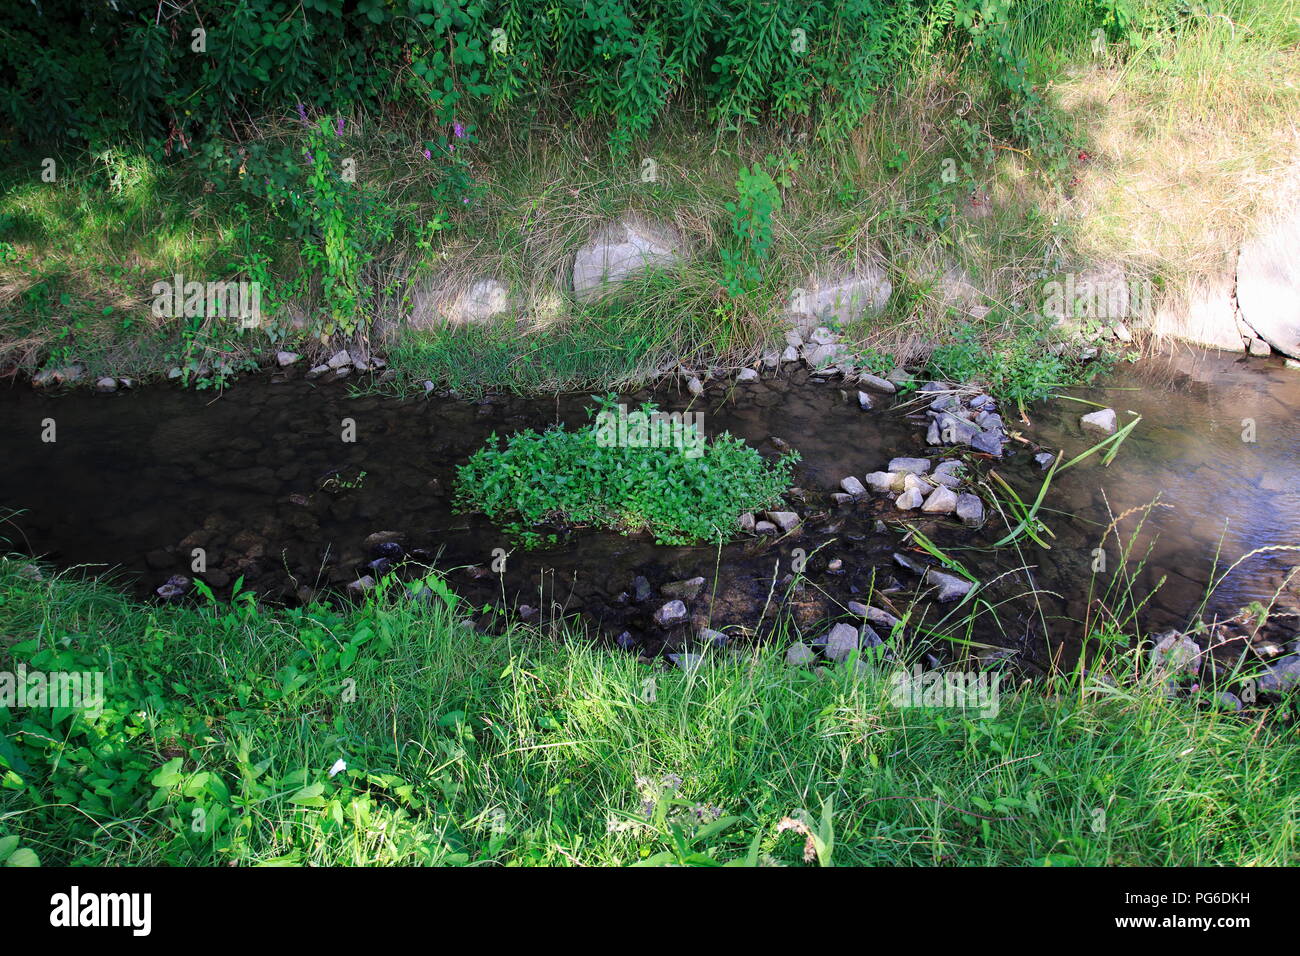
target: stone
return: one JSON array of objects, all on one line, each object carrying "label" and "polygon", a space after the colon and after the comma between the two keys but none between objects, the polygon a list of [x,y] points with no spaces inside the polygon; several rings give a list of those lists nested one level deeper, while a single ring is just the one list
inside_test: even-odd
[{"label": "stone", "polygon": [[691,395],[698,397],[702,396],[705,390],[703,384],[699,378],[695,376],[690,376],[687,380],[687,388]]},{"label": "stone", "polygon": [[774,350],[768,350],[763,352],[762,357],[762,363],[764,368],[768,370],[773,370],[779,367],[781,359],[780,353]]},{"label": "stone", "polygon": [[921,509],[923,513],[932,514],[950,514],[956,509],[958,502],[958,497],[956,493],[947,487],[939,486],[930,493]]},{"label": "stone", "polygon": [[1085,432],[1091,432],[1103,435],[1113,435],[1117,429],[1117,418],[1114,409],[1107,408],[1081,416],[1080,423]]},{"label": "stone", "polygon": [[118,385],[116,378],[110,377],[101,377],[96,382],[96,392],[107,393],[116,392]]},{"label": "stone", "polygon": [[191,584],[190,579],[182,575],[173,575],[162,585],[157,588],[155,592],[163,601],[173,603],[180,600],[190,590]]},{"label": "stone", "polygon": [[815,655],[811,648],[806,644],[802,642],[796,642],[788,648],[785,657],[787,665],[796,666],[805,665],[811,663],[815,660]]},{"label": "stone", "polygon": [[1004,440],[1001,433],[993,431],[983,431],[975,434],[970,441],[971,449],[997,457],[1002,455]]},{"label": "stone", "polygon": [[575,296],[582,300],[589,300],[597,297],[636,274],[646,270],[673,268],[684,258],[685,250],[681,237],[672,226],[628,216],[597,230],[575,256],[572,272],[572,285]]},{"label": "stone", "polygon": [[840,486],[844,492],[850,495],[857,496],[865,495],[868,492],[861,482],[854,476],[849,476],[841,479]]},{"label": "stone", "polygon": [[866,485],[875,493],[889,493],[903,490],[904,475],[898,473],[890,472],[872,472],[865,476]]},{"label": "stone", "polygon": [[886,379],[867,372],[860,372],[857,378],[858,383],[870,389],[887,394],[895,394],[897,389],[894,383]]},{"label": "stone", "polygon": [[758,372],[751,368],[741,368],[736,376],[737,383],[748,383],[755,382],[760,380],[760,376]]},{"label": "stone", "polygon": [[781,362],[785,364],[797,363],[800,359],[799,349],[794,346],[787,346],[784,350],[781,356]]},{"label": "stone", "polygon": [[1177,630],[1172,630],[1157,636],[1150,653],[1150,665],[1156,672],[1193,675],[1199,670],[1201,650],[1194,640]]},{"label": "stone", "polygon": [[698,653],[686,652],[665,654],[666,658],[683,671],[691,671],[697,669],[702,663],[704,659],[704,655]]},{"label": "stone", "polygon": [[810,334],[809,341],[814,345],[830,345],[839,341],[839,336],[824,326],[819,326]]},{"label": "stone", "polygon": [[892,292],[892,285],[882,269],[872,264],[863,264],[856,269],[820,280],[814,280],[809,283],[811,290],[805,294],[806,312],[820,320],[833,318],[843,325],[856,320],[867,314],[878,314],[884,307]]},{"label": "stone", "polygon": [[675,626],[686,622],[689,616],[685,604],[680,600],[671,600],[655,611],[653,617],[656,624],[665,628]]},{"label": "stone", "polygon": [[889,461],[888,472],[921,475],[926,474],[931,469],[931,463],[929,459],[899,457]]},{"label": "stone", "polygon": [[[32,387],[46,387],[72,383],[80,378],[85,372],[84,366],[73,365],[54,369],[45,369],[32,376]],[[181,372],[177,368],[175,377],[169,373],[169,378],[180,378]]]},{"label": "stone", "polygon": [[1265,341],[1259,338],[1252,338],[1247,341],[1247,351],[1251,356],[1260,357],[1268,357],[1272,352],[1271,346]]},{"label": "stone", "polygon": [[1293,198],[1278,207],[1283,210],[1267,219],[1259,232],[1242,246],[1237,260],[1236,297],[1242,319],[1257,336],[1285,355],[1300,359],[1300,260],[1295,253],[1300,247],[1300,210]]},{"label": "stone", "polygon": [[847,659],[851,653],[859,648],[860,636],[858,630],[850,625],[842,623],[836,623],[824,638],[824,653],[827,659],[838,663]]},{"label": "stone", "polygon": [[1055,456],[1048,452],[1042,452],[1034,455],[1033,460],[1044,470],[1050,466]]},{"label": "stone", "polygon": [[707,582],[703,576],[664,584],[660,589],[663,596],[684,601],[690,601],[697,597]]},{"label": "stone", "polygon": [[837,506],[851,503],[855,500],[855,496],[850,494],[839,492],[830,494],[831,500]]},{"label": "stone", "polygon": [[950,574],[930,568],[925,573],[923,580],[924,585],[937,588],[936,599],[942,603],[954,601],[966,595],[973,588],[973,583]]},{"label": "stone", "polygon": [[633,580],[634,601],[637,603],[643,603],[647,601],[652,597],[653,593],[652,589],[648,581],[644,576],[638,575]]},{"label": "stone", "polygon": [[776,534],[778,530],[776,525],[771,522],[764,520],[756,521],[754,532],[760,535],[772,535]]},{"label": "stone", "polygon": [[787,533],[795,529],[799,524],[799,516],[793,512],[774,512],[770,511],[765,513],[767,519],[778,527],[783,533]]},{"label": "stone", "polygon": [[282,350],[277,352],[276,357],[277,365],[282,368],[290,366],[296,363],[302,357],[297,353]]},{"label": "stone", "polygon": [[738,526],[741,531],[745,533],[752,533],[755,529],[755,516],[751,513],[743,513],[738,520]]},{"label": "stone", "polygon": [[721,648],[725,646],[729,643],[729,637],[725,633],[705,627],[700,629],[697,635],[698,640],[716,648]]},{"label": "stone", "polygon": [[964,525],[971,528],[979,528],[984,522],[985,515],[983,503],[980,498],[972,494],[964,493],[957,496],[955,510],[957,517],[961,519]]},{"label": "stone", "polygon": [[912,510],[921,506],[924,501],[924,496],[920,490],[914,488],[903,491],[895,500],[895,507],[899,510]]},{"label": "stone", "polygon": [[317,379],[331,371],[330,366],[322,364],[311,368],[306,375],[307,380],[313,380]]},{"label": "stone", "polygon": [[357,596],[361,595],[375,587],[375,581],[373,577],[369,575],[364,575],[346,585],[346,590],[353,596]]},{"label": "stone", "polygon": [[326,364],[329,369],[336,371],[352,364],[352,359],[347,350],[340,350],[328,359]]},{"label": "stone", "polygon": [[1266,669],[1258,681],[1258,689],[1262,692],[1273,694],[1281,694],[1296,689],[1300,684],[1300,655],[1290,655],[1273,662]]},{"label": "stone", "polygon": [[866,393],[862,391],[857,391],[857,399],[860,409],[866,411],[870,411],[873,406],[872,398]]},{"label": "stone", "polygon": [[843,345],[835,344],[815,345],[811,349],[805,347],[803,353],[804,359],[810,367],[817,368],[833,364],[842,356],[848,353]]}]

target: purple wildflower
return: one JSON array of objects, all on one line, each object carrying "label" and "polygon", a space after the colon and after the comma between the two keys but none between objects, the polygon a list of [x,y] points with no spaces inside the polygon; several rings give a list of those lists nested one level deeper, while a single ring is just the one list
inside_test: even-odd
[{"label": "purple wildflower", "polygon": [[305,125],[309,125],[309,121],[303,104],[299,102],[296,107],[300,120]]},{"label": "purple wildflower", "polygon": [[465,135],[465,129],[463,125],[458,122],[453,124],[453,133],[456,138],[463,138]]},{"label": "purple wildflower", "polygon": [[423,155],[426,160],[431,160],[432,156],[431,152],[428,148],[423,151]]},{"label": "purple wildflower", "polygon": [[344,119],[341,115],[337,118],[336,129],[336,136],[343,136],[344,124]]}]

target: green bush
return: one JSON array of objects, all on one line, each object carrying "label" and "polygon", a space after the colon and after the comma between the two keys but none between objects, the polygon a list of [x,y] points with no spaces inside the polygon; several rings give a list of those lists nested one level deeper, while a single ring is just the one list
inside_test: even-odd
[{"label": "green bush", "polygon": [[531,529],[544,522],[561,521],[574,525],[604,527],[625,533],[648,532],[662,545],[729,541],[741,513],[778,506],[781,494],[788,488],[797,454],[791,453],[770,464],[741,440],[724,433],[709,441],[689,423],[675,425],[648,402],[625,416],[626,428],[620,429],[615,397],[599,400],[597,422],[571,432],[557,426],[539,434],[532,429],[512,435],[500,449],[495,436],[458,471],[456,503],[463,510],[476,510],[504,523],[504,529],[530,547],[557,539]]}]

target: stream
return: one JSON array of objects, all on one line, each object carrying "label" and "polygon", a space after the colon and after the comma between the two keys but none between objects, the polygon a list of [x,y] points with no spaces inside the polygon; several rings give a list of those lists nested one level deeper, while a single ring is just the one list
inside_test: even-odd
[{"label": "stream", "polygon": [[[354,392],[355,381],[310,383],[295,369],[252,375],[222,394],[159,386],[112,393],[44,393],[19,384],[0,396],[0,502],[8,518],[0,528],[6,549],[112,575],[144,597],[175,574],[199,577],[225,595],[236,580],[272,602],[301,603],[388,568],[376,541],[399,541],[406,556],[437,567],[476,607],[529,605],[536,619],[572,618],[647,654],[682,648],[699,625],[759,637],[773,626],[809,634],[855,599],[902,611],[913,605],[917,579],[892,559],[912,525],[986,584],[987,610],[960,636],[1001,649],[1033,671],[1074,656],[1090,598],[1119,567],[1132,576],[1138,595],[1157,589],[1136,615],[1148,632],[1187,625],[1199,606],[1218,556],[1220,570],[1256,548],[1300,545],[1300,374],[1276,361],[1185,351],[1120,364],[1094,387],[1069,389],[1066,394],[1116,408],[1121,426],[1136,412],[1143,418],[1108,467],[1095,455],[1055,477],[1040,513],[1049,550],[1023,537],[1017,547],[989,548],[1008,528],[981,490],[993,517],[982,530],[969,530],[954,518],[900,513],[884,496],[838,506],[829,499],[843,477],[882,470],[894,456],[953,457],[925,447],[924,415],[904,397],[862,412],[854,388],[799,372],[746,385],[715,380],[698,400],[675,385],[620,395],[629,407],[651,398],[664,410],[701,411],[707,435],[728,431],[775,457],[784,441],[801,454],[790,504],[805,519],[798,533],[780,538],[743,537],[725,547],[662,547],[645,537],[574,529],[554,547],[524,552],[484,517],[452,512],[455,470],[494,433],[587,423],[587,394],[524,398],[500,394],[474,402],[432,396],[402,399]],[[1045,474],[1033,454],[1062,450],[1067,460],[1095,443],[1078,426],[1089,405],[1059,398],[1027,408],[1027,424],[1012,407],[1001,408],[1008,427],[1027,441],[1011,441],[1003,460],[977,462],[977,472],[993,468],[1027,501],[1033,501]],[[1297,552],[1253,555],[1228,575],[1204,611],[1227,619],[1251,601],[1297,606]],[[659,628],[652,619],[661,585],[699,576],[708,583],[690,607],[694,627]],[[952,609],[921,600],[910,621],[940,639],[956,625]],[[1121,549],[1141,515],[1130,515],[1102,542],[1113,516],[1154,503],[1125,562]],[[792,591],[784,584],[797,548],[808,554],[805,583]],[[193,549],[204,549],[206,573],[191,572]],[[508,553],[503,574],[492,570],[495,548]],[[1100,545],[1108,567],[1093,575]],[[343,441],[347,420],[353,423],[356,441]],[[53,420],[55,441],[41,440]]]}]

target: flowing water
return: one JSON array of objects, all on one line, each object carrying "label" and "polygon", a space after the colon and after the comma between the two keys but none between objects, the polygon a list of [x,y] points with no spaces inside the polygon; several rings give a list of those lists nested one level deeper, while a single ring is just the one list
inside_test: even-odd
[{"label": "flowing water", "polygon": [[[347,382],[313,386],[292,373],[255,375],[222,394],[158,387],[111,394],[44,394],[19,386],[0,397],[0,504],[14,511],[0,533],[11,549],[45,557],[59,565],[112,569],[143,595],[190,566],[195,547],[206,555],[206,579],[220,595],[238,578],[267,599],[299,603],[372,572],[368,535],[399,531],[408,554],[447,571],[451,584],[477,604],[530,605],[546,617],[573,616],[652,653],[680,646],[688,629],[659,630],[650,618],[663,599],[637,599],[636,576],[653,587],[702,574],[709,584],[691,606],[694,622],[746,634],[781,619],[806,628],[837,614],[850,598],[906,609],[917,581],[892,561],[908,522],[986,581],[998,614],[981,614],[970,637],[1013,650],[1022,663],[1037,668],[1077,642],[1090,591],[1124,562],[1118,542],[1133,529],[1133,515],[1103,542],[1110,516],[1157,501],[1126,565],[1144,592],[1164,580],[1140,618],[1149,629],[1183,625],[1198,607],[1218,552],[1221,567],[1257,548],[1300,545],[1300,373],[1270,361],[1187,353],[1120,365],[1098,388],[1070,390],[1073,395],[1143,416],[1109,468],[1094,457],[1055,478],[1041,515],[1053,535],[1048,551],[1022,539],[1020,548],[987,549],[1007,529],[999,520],[974,533],[953,519],[900,515],[886,499],[836,507],[829,499],[842,477],[880,470],[894,456],[934,453],[924,445],[923,417],[901,403],[862,413],[852,391],[797,375],[740,386],[717,384],[696,401],[674,387],[622,395],[629,406],[654,398],[662,409],[702,411],[707,434],[729,431],[774,456],[784,441],[802,454],[792,504],[806,520],[799,534],[779,540],[748,539],[720,548],[658,547],[648,538],[585,530],[563,532],[560,545],[525,553],[482,516],[457,514],[450,507],[456,468],[493,433],[586,423],[590,396],[397,399],[353,392]],[[1027,438],[992,466],[1030,501],[1043,479],[1034,451],[1063,449],[1068,458],[1092,445],[1077,425],[1087,406],[1061,399],[1029,408],[1027,424],[1005,407],[1007,425]],[[1273,551],[1250,558],[1230,574],[1210,600],[1208,611],[1227,617],[1248,601],[1270,601],[1300,554]],[[808,554],[807,583],[790,593],[783,586],[798,548]],[[928,607],[925,620],[942,634],[944,607]],[[1091,572],[1100,546],[1110,566],[1099,578]],[[497,548],[510,552],[503,574],[491,570]],[[356,441],[342,440],[350,421]]]}]

